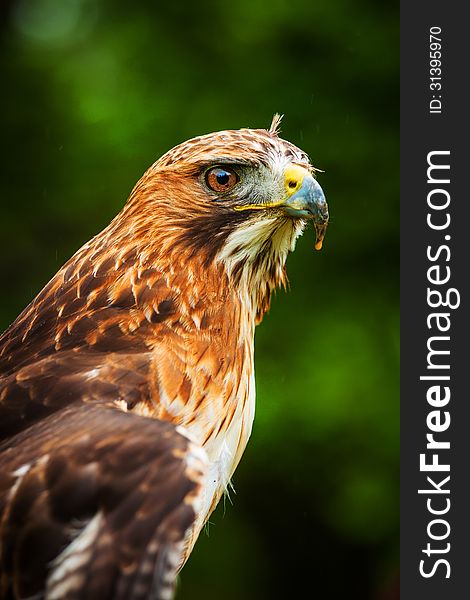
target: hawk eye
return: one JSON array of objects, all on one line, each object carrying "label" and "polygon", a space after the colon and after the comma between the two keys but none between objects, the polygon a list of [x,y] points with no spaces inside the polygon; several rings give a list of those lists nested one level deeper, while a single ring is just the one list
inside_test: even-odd
[{"label": "hawk eye", "polygon": [[207,171],[205,178],[207,186],[212,190],[218,192],[225,192],[231,190],[239,180],[238,174],[233,169],[221,167],[214,167]]}]

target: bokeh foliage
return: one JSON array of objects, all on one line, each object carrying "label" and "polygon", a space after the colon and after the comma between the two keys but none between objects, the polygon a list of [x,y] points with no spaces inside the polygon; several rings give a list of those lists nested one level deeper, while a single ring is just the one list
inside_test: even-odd
[{"label": "bokeh foliage", "polygon": [[299,597],[380,599],[394,597],[398,538],[398,3],[367,0],[241,0],[232,3],[143,0],[19,0],[2,4],[1,56],[2,184],[0,255],[0,325],[5,328],[68,257],[113,217],[146,167],[171,146],[195,135],[225,128],[268,127],[274,111],[286,114],[281,134],[307,151],[315,165],[326,172],[318,176],[329,201],[332,216],[323,251],[315,254],[313,230],[307,231],[288,263],[292,291],[278,294],[256,337],[257,413],[252,439],[234,478],[236,493],[212,517],[208,536],[202,536],[182,576],[178,598],[246,600]]}]

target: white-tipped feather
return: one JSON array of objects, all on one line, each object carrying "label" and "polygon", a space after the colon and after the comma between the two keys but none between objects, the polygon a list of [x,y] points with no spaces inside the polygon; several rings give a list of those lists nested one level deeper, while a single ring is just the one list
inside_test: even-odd
[{"label": "white-tipped feather", "polygon": [[63,551],[52,563],[52,570],[47,581],[46,596],[46,600],[64,600],[71,595],[74,590],[79,590],[83,583],[83,576],[79,569],[90,560],[94,546],[102,524],[103,517],[101,513],[97,513],[86,525],[80,533]]}]

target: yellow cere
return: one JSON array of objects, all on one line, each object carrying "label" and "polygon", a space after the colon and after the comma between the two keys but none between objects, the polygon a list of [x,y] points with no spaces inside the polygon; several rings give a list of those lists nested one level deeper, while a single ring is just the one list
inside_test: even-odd
[{"label": "yellow cere", "polygon": [[289,196],[293,195],[299,190],[302,185],[305,176],[310,175],[309,171],[303,167],[296,165],[292,164],[285,170],[284,177],[284,182],[286,191]]}]

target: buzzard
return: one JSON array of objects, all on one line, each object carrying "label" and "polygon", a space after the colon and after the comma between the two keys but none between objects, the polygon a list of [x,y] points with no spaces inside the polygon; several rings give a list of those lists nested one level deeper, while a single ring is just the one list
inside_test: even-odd
[{"label": "buzzard", "polygon": [[309,220],[315,225],[317,250],[321,245],[328,221],[327,203],[306,153],[278,136],[279,116],[275,116],[270,129],[228,130],[197,137],[173,148],[154,163],[137,183],[123,209],[104,230],[84,245],[58,272],[0,338],[0,599],[171,599],[175,578],[191,551],[199,533],[227,487],[250,436],[255,408],[254,364],[254,330],[269,307],[271,294],[277,286],[286,284],[285,260]]}]

